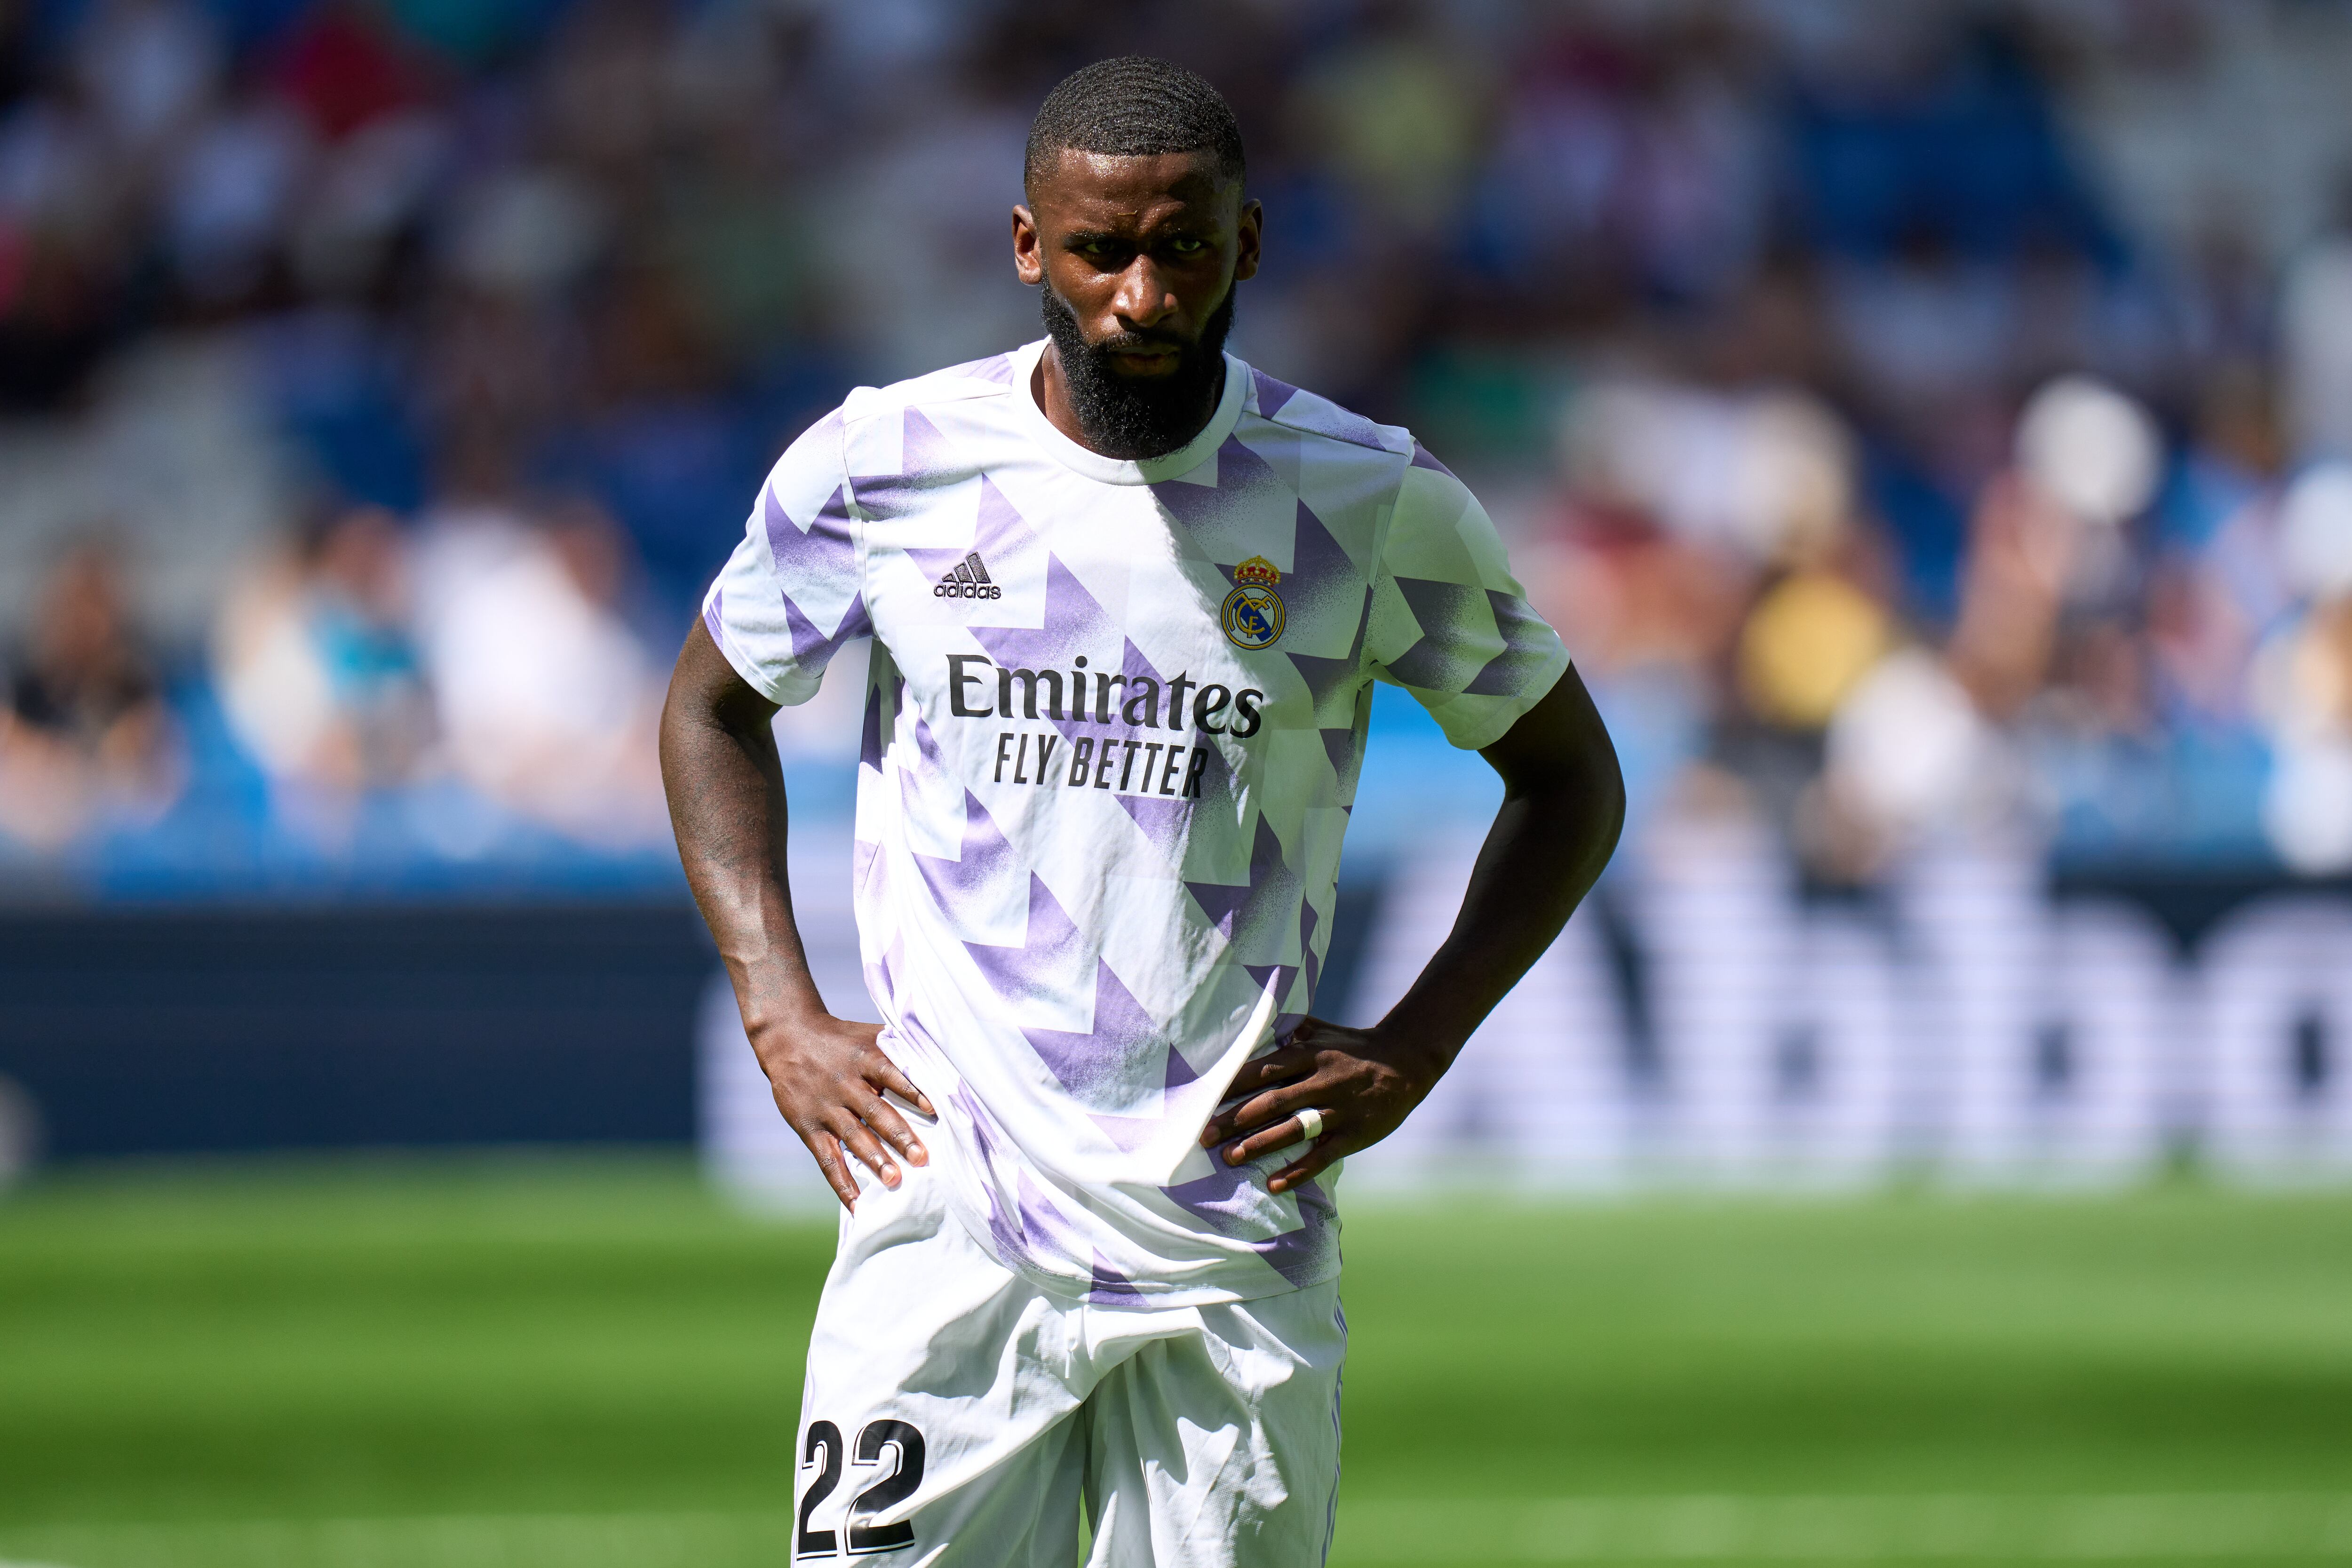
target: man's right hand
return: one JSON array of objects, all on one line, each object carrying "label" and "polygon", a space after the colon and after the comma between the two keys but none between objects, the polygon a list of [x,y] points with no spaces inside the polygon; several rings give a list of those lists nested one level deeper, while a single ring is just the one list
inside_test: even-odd
[{"label": "man's right hand", "polygon": [[771,723],[778,705],[745,683],[698,618],[685,637],[662,716],[660,760],[683,868],[729,973],[753,1047],[784,1120],[804,1142],[844,1205],[854,1209],[858,1188],[842,1152],[845,1146],[892,1189],[901,1178],[889,1149],[912,1164],[928,1163],[923,1145],[884,1094],[894,1094],[929,1117],[937,1115],[929,1101],[879,1049],[877,1025],[843,1020],[827,1014],[809,973],[782,872],[787,825],[783,779]]},{"label": "man's right hand", "polygon": [[894,1093],[928,1117],[937,1115],[930,1102],[878,1047],[879,1025],[843,1020],[822,1013],[763,1026],[751,1034],[751,1043],[771,1084],[775,1103],[785,1121],[807,1145],[830,1185],[845,1207],[855,1209],[857,1182],[841,1154],[845,1146],[888,1187],[896,1189],[902,1177],[889,1150],[913,1165],[926,1165],[929,1155],[913,1130],[884,1096]]}]

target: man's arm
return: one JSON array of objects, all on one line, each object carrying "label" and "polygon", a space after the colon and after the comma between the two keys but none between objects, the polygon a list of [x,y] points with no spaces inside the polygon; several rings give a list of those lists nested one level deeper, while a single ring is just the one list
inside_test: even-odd
[{"label": "man's arm", "polygon": [[1297,1142],[1303,1133],[1296,1113],[1311,1106],[1324,1112],[1324,1132],[1311,1148],[1272,1177],[1270,1190],[1286,1191],[1391,1132],[1430,1091],[1482,1020],[1550,944],[1604,867],[1617,841],[1624,816],[1624,789],[1613,747],[1580,678],[1571,667],[1550,692],[1482,754],[1504,779],[1505,798],[1481,850],[1452,932],[1402,1000],[1374,1026],[1362,1030],[1309,1018],[1297,1027],[1286,1046],[1244,1065],[1235,1078],[1227,1106],[1208,1121],[1202,1142],[1211,1147],[1234,1139],[1223,1157],[1235,1165]]},{"label": "man's arm", "polygon": [[786,1122],[802,1137],[844,1205],[854,1207],[857,1184],[840,1154],[844,1145],[893,1188],[900,1179],[885,1142],[913,1165],[926,1164],[928,1155],[912,1130],[883,1095],[894,1092],[929,1116],[932,1105],[877,1047],[878,1026],[830,1016],[810,974],[793,914],[783,866],[787,825],[785,792],[771,724],[776,706],[743,681],[697,620],[677,659],[662,717],[660,744],[663,778],[679,852],[690,886],[729,972],[747,1033]]}]

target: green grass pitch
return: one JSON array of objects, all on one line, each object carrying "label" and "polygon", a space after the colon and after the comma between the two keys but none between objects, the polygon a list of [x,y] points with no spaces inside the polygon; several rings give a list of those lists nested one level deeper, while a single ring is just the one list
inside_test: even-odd
[{"label": "green grass pitch", "polygon": [[[1463,1196],[1419,1211],[1358,1209],[1348,1222],[1345,1479],[1335,1563],[2052,1562],[2287,1563],[2352,1560],[2352,1195],[2243,1198],[2188,1185],[2102,1199],[1884,1197],[1843,1203],[1662,1202],[1542,1207]],[[833,1227],[745,1220],[707,1196],[680,1162],[614,1158],[592,1162],[334,1163],[67,1174],[0,1201],[0,1562],[115,1568],[783,1568],[801,1355]]]}]

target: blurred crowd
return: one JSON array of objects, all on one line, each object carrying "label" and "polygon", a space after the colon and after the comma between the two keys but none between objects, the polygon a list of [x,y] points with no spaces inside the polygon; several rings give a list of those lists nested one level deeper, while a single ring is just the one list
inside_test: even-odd
[{"label": "blurred crowd", "polygon": [[[0,0],[0,580],[10,698],[0,737],[0,859],[27,866],[101,848],[200,868],[226,855],[462,862],[522,841],[591,855],[655,852],[662,822],[649,738],[663,666],[773,452],[846,389],[996,351],[1040,331],[1004,253],[1027,118],[1060,74],[1110,52],[1157,52],[1203,69],[1235,103],[1267,216],[1267,267],[1242,295],[1235,348],[1270,371],[1415,431],[1481,488],[1614,721],[1646,816],[1740,810],[1773,822],[1817,877],[1865,882],[1922,834],[2027,834],[2081,861],[2352,868],[2352,6],[2336,0],[1175,0],[1116,7],[1044,0]],[[168,462],[155,431],[215,428]],[[77,478],[35,482],[71,451]]]}]

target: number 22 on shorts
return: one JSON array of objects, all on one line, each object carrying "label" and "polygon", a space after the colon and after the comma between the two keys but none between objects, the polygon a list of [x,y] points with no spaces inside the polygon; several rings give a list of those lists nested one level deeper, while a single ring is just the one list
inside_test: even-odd
[{"label": "number 22 on shorts", "polygon": [[[894,1451],[894,1468],[855,1493],[846,1520],[847,1551],[852,1556],[890,1551],[913,1544],[916,1536],[910,1521],[877,1526],[871,1517],[908,1499],[919,1487],[924,1467],[924,1441],[919,1430],[906,1422],[884,1418],[868,1422],[858,1433],[852,1464],[861,1469],[878,1467],[887,1450]],[[816,1420],[810,1425],[802,1449],[802,1469],[816,1469],[797,1514],[794,1558],[835,1554],[843,1549],[836,1531],[813,1528],[812,1517],[843,1480],[845,1446],[839,1428],[830,1420]]]}]

